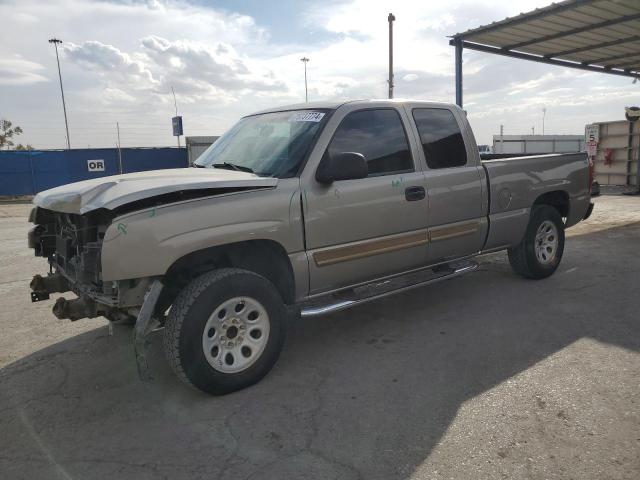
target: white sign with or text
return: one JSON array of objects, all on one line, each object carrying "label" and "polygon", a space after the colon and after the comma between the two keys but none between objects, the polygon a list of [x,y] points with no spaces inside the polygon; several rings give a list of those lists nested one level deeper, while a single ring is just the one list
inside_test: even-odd
[{"label": "white sign with or text", "polygon": [[96,159],[92,160],[87,160],[88,171],[91,172],[104,172],[105,170],[105,163],[103,159]]},{"label": "white sign with or text", "polygon": [[595,157],[597,153],[597,145],[599,145],[595,142],[588,142],[587,145],[587,155],[590,157]]},{"label": "white sign with or text", "polygon": [[596,124],[585,125],[585,139],[586,143],[596,142],[596,145],[599,141],[599,126],[600,125]]}]

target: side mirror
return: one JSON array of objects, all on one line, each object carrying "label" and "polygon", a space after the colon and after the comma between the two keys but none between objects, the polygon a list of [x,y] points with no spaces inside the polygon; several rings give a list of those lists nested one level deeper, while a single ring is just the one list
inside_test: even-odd
[{"label": "side mirror", "polygon": [[346,180],[366,178],[368,175],[368,167],[365,158],[362,154],[354,152],[344,152],[334,156],[326,154],[323,158],[316,172],[316,179],[319,183],[326,184],[330,184],[334,181],[339,180]]}]

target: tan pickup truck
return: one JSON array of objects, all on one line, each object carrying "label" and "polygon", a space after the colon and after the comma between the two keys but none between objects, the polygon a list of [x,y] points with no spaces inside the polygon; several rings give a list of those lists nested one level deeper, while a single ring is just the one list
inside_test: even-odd
[{"label": "tan pickup truck", "polygon": [[545,155],[482,162],[464,111],[453,105],[413,101],[355,101],[339,103],[313,103],[277,108],[244,117],[199,158],[193,168],[135,173],[101,178],[58,187],[38,194],[29,220],[35,224],[28,237],[35,254],[48,259],[50,274],[35,276],[31,283],[33,301],[48,299],[51,293],[73,291],[78,298],[56,300],[54,315],[73,320],[103,316],[112,321],[135,323],[135,344],[140,374],[147,375],[145,341],[150,330],[164,326],[165,353],[176,374],[187,383],[212,394],[224,394],[256,383],[272,368],[282,348],[287,320],[298,315],[321,315],[472,271],[476,266],[471,257],[506,249],[515,273],[537,280],[551,275],[561,262],[564,246],[564,230],[591,214],[589,164],[585,154]]}]

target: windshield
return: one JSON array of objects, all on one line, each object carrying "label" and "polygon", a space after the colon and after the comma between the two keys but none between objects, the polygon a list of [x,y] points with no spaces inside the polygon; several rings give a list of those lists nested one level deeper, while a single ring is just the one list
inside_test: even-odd
[{"label": "windshield", "polygon": [[299,110],[292,111],[269,113],[245,117],[210,146],[196,161],[195,165],[200,167],[223,168],[250,171],[262,176],[270,176],[280,178],[295,176],[302,162],[328,117],[326,110]]}]

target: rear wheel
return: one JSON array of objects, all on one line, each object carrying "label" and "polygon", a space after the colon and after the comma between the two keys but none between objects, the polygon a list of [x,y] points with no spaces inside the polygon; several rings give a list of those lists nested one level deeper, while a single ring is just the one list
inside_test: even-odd
[{"label": "rear wheel", "polygon": [[532,210],[530,220],[524,238],[518,246],[508,250],[508,257],[513,270],[520,275],[526,278],[535,279],[545,278],[553,274],[559,265],[563,254],[565,237],[564,232],[564,224],[558,211],[553,207],[546,205],[535,205]]},{"label": "rear wheel", "polygon": [[171,309],[166,323],[164,341],[166,355],[175,373],[186,383],[206,392],[219,395],[242,389],[255,383],[265,376],[276,362],[284,341],[287,311],[278,292],[271,282],[261,276],[249,271],[229,268],[209,272],[195,279],[181,291]]}]

